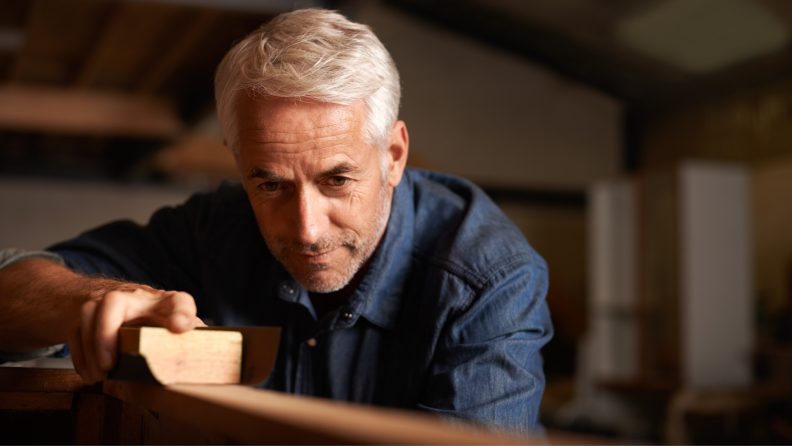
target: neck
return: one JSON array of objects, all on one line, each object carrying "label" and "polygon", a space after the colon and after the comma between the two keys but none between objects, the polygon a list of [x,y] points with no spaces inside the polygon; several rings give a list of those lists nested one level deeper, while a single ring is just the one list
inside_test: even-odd
[{"label": "neck", "polygon": [[370,258],[356,273],[347,285],[337,291],[329,293],[319,293],[309,292],[309,296],[317,316],[317,320],[321,320],[328,313],[337,309],[346,303],[360,284],[369,266]]},{"label": "neck", "polygon": [[346,303],[361,283],[370,265],[374,252],[379,245],[385,233],[390,213],[391,203],[393,195],[393,189],[383,185],[386,188],[387,196],[384,200],[385,208],[382,212],[384,218],[380,226],[379,233],[374,244],[374,248],[368,258],[344,287],[337,291],[329,293],[319,293],[309,292],[309,296],[317,316],[317,320],[321,320],[326,314],[337,309]]}]

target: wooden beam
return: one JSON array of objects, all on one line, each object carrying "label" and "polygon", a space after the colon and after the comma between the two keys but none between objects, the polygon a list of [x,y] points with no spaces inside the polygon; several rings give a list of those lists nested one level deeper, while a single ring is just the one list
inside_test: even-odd
[{"label": "wooden beam", "polygon": [[11,68],[7,80],[10,82],[18,82],[22,76],[27,53],[26,49],[29,45],[31,35],[36,31],[45,7],[42,0],[31,0],[28,12],[26,27],[26,38],[21,51],[17,53],[15,62]]},{"label": "wooden beam", "polygon": [[121,3],[113,5],[115,9],[112,13],[112,18],[107,21],[100,35],[92,49],[88,57],[77,74],[74,81],[74,85],[78,87],[88,87],[94,80],[101,67],[104,56],[113,50],[113,41],[109,37],[124,19],[126,4]]},{"label": "wooden beam", "polygon": [[183,424],[213,443],[256,444],[539,444],[538,439],[496,435],[482,429],[469,426],[446,424],[430,414],[339,402],[323,399],[292,395],[234,385],[219,386],[201,385],[180,385],[161,387],[149,384],[111,380],[105,382],[104,390],[106,394],[158,414],[161,421],[168,418]]},{"label": "wooden beam", "polygon": [[792,50],[787,49],[783,51],[747,61],[715,72],[692,77],[683,82],[672,83],[640,101],[636,109],[646,119],[652,119],[681,110],[717,101],[721,101],[730,99],[737,95],[762,88],[775,83],[787,80],[792,76]]},{"label": "wooden beam", "polygon": [[216,11],[204,9],[195,17],[190,25],[173,46],[165,54],[160,61],[145,77],[140,83],[137,89],[139,93],[154,93],[164,84],[173,73],[186,59],[193,51],[214,24],[218,15]]},{"label": "wooden beam", "polygon": [[183,124],[169,103],[150,97],[101,91],[73,90],[39,87],[25,87],[18,85],[0,86],[0,128],[4,129],[104,136],[121,136],[170,139],[178,135],[183,130]]},{"label": "wooden beam", "polygon": [[540,23],[532,23],[504,12],[481,5],[485,2],[469,0],[386,0],[391,4],[422,18],[443,26],[466,36],[470,36],[495,47],[506,50],[544,66],[562,75],[590,86],[618,98],[629,101],[638,101],[672,79],[666,74],[662,74],[650,67],[638,66],[608,52],[582,44]]}]

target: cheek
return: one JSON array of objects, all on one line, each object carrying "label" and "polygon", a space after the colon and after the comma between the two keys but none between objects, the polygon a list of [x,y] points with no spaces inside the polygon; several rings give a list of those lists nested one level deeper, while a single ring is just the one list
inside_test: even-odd
[{"label": "cheek", "polygon": [[344,222],[344,227],[350,227],[357,228],[364,226],[364,222],[368,221],[376,210],[376,191],[358,191],[351,192],[336,208],[335,218],[339,223]]},{"label": "cheek", "polygon": [[253,198],[250,202],[261,233],[265,236],[277,236],[283,231],[280,227],[282,219],[277,218],[277,213],[273,211],[271,206],[265,204],[260,201]]}]

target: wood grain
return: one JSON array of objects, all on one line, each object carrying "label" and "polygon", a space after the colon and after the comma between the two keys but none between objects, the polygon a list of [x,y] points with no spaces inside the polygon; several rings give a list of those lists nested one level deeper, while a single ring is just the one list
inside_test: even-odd
[{"label": "wood grain", "polygon": [[192,428],[196,432],[216,443],[257,444],[529,444],[539,444],[534,439],[502,436],[467,426],[450,425],[426,414],[298,396],[240,386],[179,385],[164,387],[132,382],[106,381],[104,390],[109,395],[169,417]]},{"label": "wood grain", "polygon": [[76,372],[72,370],[35,368],[0,367],[0,392],[14,391],[19,392],[78,392],[101,393],[102,389],[100,384],[87,386]]},{"label": "wood grain", "polygon": [[278,350],[281,329],[277,327],[235,327],[222,327],[200,328],[196,330],[220,330],[237,331],[243,334],[243,343],[242,372],[241,384],[255,387],[264,381],[272,371]]},{"label": "wood grain", "polygon": [[81,394],[75,394],[72,406],[72,413],[74,440],[75,444],[106,444],[102,439],[104,420],[104,400],[110,398],[103,395],[83,393]]},{"label": "wood grain", "polygon": [[140,327],[136,328],[121,328],[119,332],[119,354],[132,353],[145,358],[149,371],[160,384],[189,383],[224,384],[235,384],[240,382],[242,358],[242,334],[236,331],[194,330],[179,334],[173,333],[164,328],[156,327]]},{"label": "wood grain", "polygon": [[184,126],[174,109],[168,102],[150,97],[101,91],[59,89],[48,87],[10,86],[0,86],[0,127],[7,129],[39,131],[106,136],[124,136],[162,138],[167,139],[177,136],[182,130]]},{"label": "wood grain", "polygon": [[14,410],[31,411],[54,410],[71,410],[74,393],[58,392],[45,393],[31,392],[2,392],[0,395],[0,410]]}]

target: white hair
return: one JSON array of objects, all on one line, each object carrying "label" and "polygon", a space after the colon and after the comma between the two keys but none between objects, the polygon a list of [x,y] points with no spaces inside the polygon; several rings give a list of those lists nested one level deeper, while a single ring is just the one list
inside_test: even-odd
[{"label": "white hair", "polygon": [[245,91],[252,94],[285,98],[308,98],[324,102],[352,106],[363,100],[365,106],[367,138],[370,144],[383,150],[390,139],[391,130],[397,118],[400,99],[399,75],[389,53],[368,26],[352,22],[337,12],[315,8],[281,14],[259,28],[234,46],[220,63],[215,78],[215,95],[219,118],[228,147],[235,153],[239,151],[236,106],[240,92]]}]

